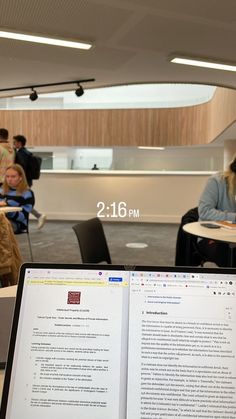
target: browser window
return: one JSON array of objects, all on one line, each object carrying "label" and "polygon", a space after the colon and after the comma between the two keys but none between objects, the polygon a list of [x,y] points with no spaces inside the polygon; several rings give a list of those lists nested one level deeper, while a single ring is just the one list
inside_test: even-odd
[{"label": "browser window", "polygon": [[235,380],[236,372],[236,365],[235,361],[236,351],[235,322],[236,322],[235,299],[236,286],[229,275],[204,274],[188,273],[184,272],[172,273],[163,272],[153,273],[133,272],[131,276],[130,293],[128,375],[128,419],[157,417],[166,418],[233,418],[236,414]]}]

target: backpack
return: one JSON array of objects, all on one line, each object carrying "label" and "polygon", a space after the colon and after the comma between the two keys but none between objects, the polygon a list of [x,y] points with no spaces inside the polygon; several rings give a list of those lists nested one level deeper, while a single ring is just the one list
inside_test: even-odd
[{"label": "backpack", "polygon": [[28,155],[27,170],[27,176],[32,179],[34,180],[39,179],[40,175],[41,166],[42,162],[42,158],[38,156],[37,156],[30,152]]}]

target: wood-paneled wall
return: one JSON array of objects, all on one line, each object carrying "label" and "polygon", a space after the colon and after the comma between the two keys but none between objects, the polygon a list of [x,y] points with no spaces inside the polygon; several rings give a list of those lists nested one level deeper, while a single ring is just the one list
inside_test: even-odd
[{"label": "wood-paneled wall", "polygon": [[0,126],[8,129],[11,137],[17,134],[24,134],[28,140],[28,146],[179,146],[205,144],[211,142],[236,120],[236,91],[224,88],[217,88],[216,92],[211,101],[200,105],[187,107],[158,109],[119,109],[95,110],[0,110]]}]

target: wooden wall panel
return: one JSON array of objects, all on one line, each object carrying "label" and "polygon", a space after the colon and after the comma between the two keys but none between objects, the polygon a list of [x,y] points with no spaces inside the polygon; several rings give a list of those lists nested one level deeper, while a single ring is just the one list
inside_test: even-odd
[{"label": "wooden wall panel", "polygon": [[235,122],[236,118],[236,91],[232,89],[222,88],[218,88],[213,99],[210,103],[210,107],[211,113],[209,117],[211,121],[209,132],[209,136],[211,140],[215,139],[227,128],[233,123]]},{"label": "wooden wall panel", "polygon": [[154,109],[125,109],[91,110],[4,110],[0,110],[0,126],[8,129],[11,137],[17,134],[22,134],[27,137],[29,146],[139,146],[179,146],[205,144],[212,141],[236,120],[236,91],[223,88],[217,88],[214,96],[210,102],[195,106],[176,108]]}]

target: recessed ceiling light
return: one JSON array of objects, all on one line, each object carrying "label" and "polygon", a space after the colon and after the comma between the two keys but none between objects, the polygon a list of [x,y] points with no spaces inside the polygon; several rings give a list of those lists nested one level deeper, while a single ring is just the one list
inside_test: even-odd
[{"label": "recessed ceiling light", "polygon": [[158,150],[163,150],[166,148],[162,147],[158,147],[144,146],[138,146],[139,149],[143,149]]},{"label": "recessed ceiling light", "polygon": [[203,59],[188,58],[180,57],[175,57],[170,59],[171,62],[174,63],[187,65],[213,69],[220,70],[236,72],[236,65],[225,64],[223,63],[210,61],[206,61]]},{"label": "recessed ceiling light", "polygon": [[80,49],[89,50],[92,46],[92,44],[90,43],[71,41],[66,40],[62,39],[52,38],[42,36],[38,36],[21,33],[12,32],[4,31],[0,31],[0,38],[14,39],[17,40],[36,43],[51,45],[58,46],[73,48]]}]

